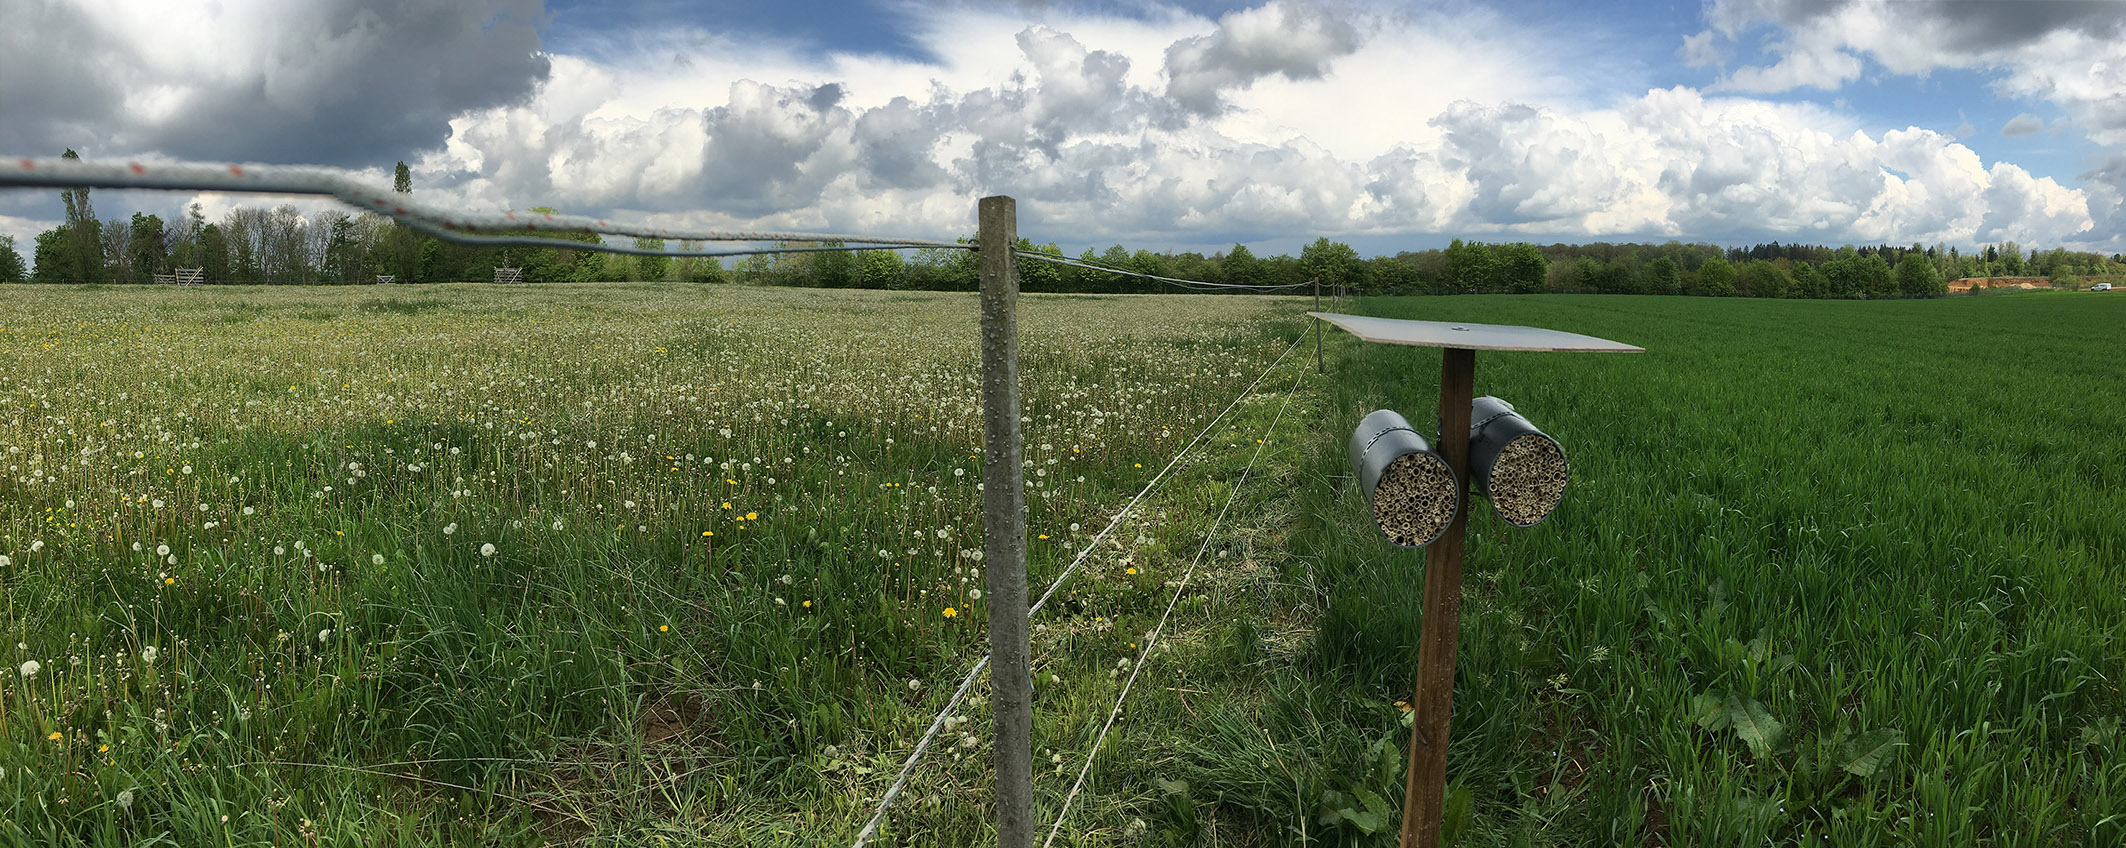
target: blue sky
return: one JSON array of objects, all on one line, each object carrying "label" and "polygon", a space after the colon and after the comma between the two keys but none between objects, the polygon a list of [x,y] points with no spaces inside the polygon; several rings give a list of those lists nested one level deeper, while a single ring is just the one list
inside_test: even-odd
[{"label": "blue sky", "polygon": [[[1492,240],[2019,244],[2126,251],[2126,3],[2029,0],[1911,3],[1811,0],[1532,2],[965,3],[689,0],[613,4],[561,0],[329,0],[307,4],[235,0],[175,12],[143,0],[27,0],[0,8],[0,154],[49,155],[70,146],[90,157],[330,164],[382,182],[402,158],[429,199],[483,209],[536,207],[682,223],[945,236],[971,231],[974,198],[997,192],[1020,197],[1023,233],[1075,249],[1109,244],[1212,251],[1240,242],[1278,253],[1325,234],[1372,254],[1437,246],[1458,235]],[[60,217],[49,193],[0,192],[0,229],[22,243]],[[99,192],[99,213],[173,212],[196,200],[213,216],[251,198]]]}]

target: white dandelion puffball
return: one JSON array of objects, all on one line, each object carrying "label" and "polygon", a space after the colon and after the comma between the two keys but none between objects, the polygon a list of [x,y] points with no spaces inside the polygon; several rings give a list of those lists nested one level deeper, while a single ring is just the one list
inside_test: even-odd
[{"label": "white dandelion puffball", "polygon": [[327,642],[333,631],[329,628],[319,630],[317,637],[318,642],[322,643]]},{"label": "white dandelion puffball", "polygon": [[151,645],[144,648],[141,653],[141,660],[143,664],[151,665],[155,662],[159,655],[159,649],[155,646]]},{"label": "white dandelion puffball", "polygon": [[380,566],[384,564],[385,560],[384,556],[380,554],[374,554],[371,559],[373,565]]},{"label": "white dandelion puffball", "polygon": [[40,551],[46,546],[42,540],[32,541],[29,549],[33,554]]},{"label": "white dandelion puffball", "polygon": [[166,544],[161,544],[156,549],[157,556],[168,556],[171,552],[169,546]]},{"label": "white dandelion puffball", "polygon": [[496,547],[491,543],[483,543],[480,549],[481,555],[485,557],[491,557],[495,555],[497,551]]},{"label": "white dandelion puffball", "polygon": [[29,660],[22,663],[19,668],[20,675],[25,678],[32,678],[41,671],[42,664],[35,660]]},{"label": "white dandelion puffball", "polygon": [[451,535],[455,533],[458,527],[458,525],[455,522],[448,524],[444,527],[442,532],[446,535]]},{"label": "white dandelion puffball", "polygon": [[12,561],[10,557],[6,555],[0,555],[0,568],[8,567],[12,565]]}]

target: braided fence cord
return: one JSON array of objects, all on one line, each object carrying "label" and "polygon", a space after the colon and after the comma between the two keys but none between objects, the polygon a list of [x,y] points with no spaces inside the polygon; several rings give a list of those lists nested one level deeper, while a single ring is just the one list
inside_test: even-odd
[{"label": "braided fence cord", "polygon": [[1271,291],[1297,289],[1309,285],[1309,283],[1298,283],[1274,285],[1249,285],[1188,280],[1145,273],[1101,263],[1096,263],[1034,251],[1018,250],[1014,252],[1018,257],[1083,269],[1147,279],[1199,290],[1242,290]]},{"label": "braided fence cord", "polygon": [[[1114,531],[1157,486],[1170,478],[1170,473],[1243,400],[1252,395],[1262,382],[1306,337],[1302,334],[1276,358],[1250,386],[1233,400],[1154,476],[1084,547],[1069,565],[1055,578],[1037,601],[1030,606],[1028,616],[1029,622],[1107,536]],[[896,778],[882,796],[872,815],[853,842],[851,848],[865,848],[876,835],[890,808],[905,787],[916,766],[990,660],[986,651],[979,661],[968,671],[945,706],[933,719],[927,731],[904,762]]]},{"label": "braided fence cord", "polygon": [[[17,158],[12,162],[0,161],[0,187],[101,188],[213,191],[328,196],[350,207],[389,216],[414,229],[447,241],[476,245],[554,247],[640,255],[703,256],[819,250],[915,248],[972,249],[968,242],[842,234],[663,227],[641,222],[572,215],[529,212],[473,212],[417,201],[407,193],[381,190],[358,181],[337,170],[316,167],[190,163],[146,164],[135,162],[119,164],[60,159]],[[838,242],[862,247],[777,248],[716,254],[672,249],[662,250],[516,235],[481,234],[540,231],[689,241],[786,242]]]},{"label": "braided fence cord", "polygon": [[1099,730],[1043,844],[1043,848],[1051,848],[1057,838],[1074,801],[1084,787],[1094,762],[1122,711],[1123,705],[1149,659],[1171,617],[1216,534],[1251,475],[1276,428],[1284,416],[1304,374],[1303,370],[1295,379],[1276,415],[1266,429],[1239,480],[1235,482],[1226,502],[1206,533],[1203,542],[1175,587],[1174,594],[1154,628],[1146,634],[1145,643],[1115,701]]}]

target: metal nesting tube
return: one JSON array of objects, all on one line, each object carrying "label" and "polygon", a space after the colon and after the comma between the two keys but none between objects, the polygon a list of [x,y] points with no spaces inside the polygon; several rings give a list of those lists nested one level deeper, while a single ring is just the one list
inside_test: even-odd
[{"label": "metal nesting tube", "polygon": [[1460,507],[1460,487],[1449,465],[1399,413],[1383,409],[1367,415],[1354,433],[1350,445],[1350,458],[1356,477],[1367,496],[1377,525],[1392,544],[1408,548],[1423,547],[1439,537],[1453,520]]},{"label": "metal nesting tube", "polygon": [[1495,396],[1477,397],[1472,404],[1469,463],[1471,481],[1477,492],[1489,500],[1503,520],[1516,527],[1532,527],[1546,518],[1558,505],[1569,481],[1569,468],[1560,444],[1517,413],[1511,404]]}]

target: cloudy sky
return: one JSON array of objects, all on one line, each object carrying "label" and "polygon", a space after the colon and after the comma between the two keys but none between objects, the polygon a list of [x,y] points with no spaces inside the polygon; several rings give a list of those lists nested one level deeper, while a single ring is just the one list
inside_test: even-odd
[{"label": "cloudy sky", "polygon": [[[385,184],[393,161],[407,160],[423,197],[485,210],[551,205],[566,211],[687,223],[950,237],[971,232],[975,197],[1004,192],[1020,199],[1022,233],[1075,251],[1094,245],[1215,250],[1239,241],[1278,253],[1325,234],[1372,254],[1436,246],[1457,235],[1493,240],[2020,244],[2126,251],[2126,2],[1762,0],[1471,3],[1275,2],[1254,5],[1063,0],[959,4],[886,0],[658,0],[621,6],[577,0],[9,0],[0,6],[0,155],[53,155],[71,146],[87,157],[328,164]],[[0,229],[23,245],[62,214],[52,191],[0,190]],[[97,192],[98,213],[176,212],[189,195]],[[202,195],[211,216],[238,201]]]}]

